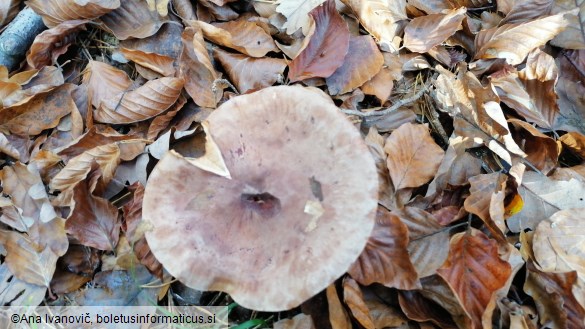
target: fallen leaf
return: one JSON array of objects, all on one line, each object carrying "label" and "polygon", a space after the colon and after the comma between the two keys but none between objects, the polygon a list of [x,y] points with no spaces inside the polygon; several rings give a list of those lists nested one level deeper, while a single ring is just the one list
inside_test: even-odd
[{"label": "fallen leaf", "polygon": [[415,289],[419,287],[418,278],[415,268],[411,262],[408,254],[407,247],[409,242],[407,226],[401,222],[400,218],[382,207],[378,207],[376,218],[376,223],[364,250],[357,260],[348,271],[352,278],[364,285],[369,285],[376,282],[383,284],[388,287],[394,287],[400,289]]},{"label": "fallen leaf", "polygon": [[376,327],[370,315],[370,312],[367,305],[365,301],[361,290],[357,282],[347,276],[343,281],[343,291],[344,301],[350,310],[353,316],[364,328],[369,329],[375,329]]},{"label": "fallen leaf", "polygon": [[399,301],[401,309],[409,319],[419,322],[425,322],[429,321],[442,328],[448,328],[453,329],[458,328],[451,318],[447,311],[438,304],[431,300],[429,300],[423,297],[420,292],[414,291],[399,291]]},{"label": "fallen leaf", "polygon": [[147,68],[163,76],[172,76],[175,72],[175,68],[173,67],[174,59],[169,56],[161,55],[156,53],[148,52],[144,52],[139,50],[135,50],[122,47],[120,50],[123,55],[127,59]]},{"label": "fallen leaf", "polygon": [[327,299],[328,303],[329,317],[331,324],[332,329],[351,329],[352,327],[351,322],[348,315],[341,302],[337,294],[336,288],[334,284],[328,286],[326,290]]},{"label": "fallen leaf", "polygon": [[557,212],[548,219],[542,221],[537,225],[534,233],[532,245],[535,258],[539,268],[545,272],[565,272],[576,271],[581,281],[585,281],[585,265],[582,261],[585,257],[585,227],[582,225],[584,208],[572,208]]},{"label": "fallen leaf", "polygon": [[61,119],[72,111],[76,106],[71,96],[71,91],[74,85],[64,84],[49,91],[37,94],[29,101],[21,105],[16,105],[2,109],[2,114],[0,117],[0,131],[4,130],[14,134],[25,136],[32,136],[40,134],[43,130],[56,127]]},{"label": "fallen leaf", "polygon": [[335,2],[332,0],[328,0],[325,4],[313,10],[310,14],[315,21],[315,31],[311,36],[307,45],[298,56],[293,59],[289,65],[289,70],[288,77],[291,82],[317,77],[329,77],[339,67],[343,64],[344,58],[348,51],[350,35],[347,25],[335,8]]},{"label": "fallen leaf", "polygon": [[118,39],[123,40],[130,38],[143,38],[148,37],[156,33],[163,24],[163,20],[156,11],[150,11],[146,2],[141,0],[125,0],[120,2],[120,7],[100,17],[100,19],[103,23]]},{"label": "fallen leaf", "polygon": [[26,235],[13,231],[0,230],[0,242],[6,250],[6,254],[5,263],[13,274],[21,280],[37,285],[46,287],[50,287],[50,282],[56,267],[56,263],[59,256],[53,252],[50,248],[38,245],[29,239]]},{"label": "fallen leaf", "polygon": [[100,106],[101,102],[117,94],[127,91],[133,83],[128,77],[125,72],[105,63],[91,60],[87,65],[83,72],[83,83],[87,85],[88,90],[87,91],[92,105],[96,108]]},{"label": "fallen leaf", "polygon": [[246,93],[252,90],[260,89],[271,86],[278,81],[282,81],[284,72],[287,65],[283,59],[269,58],[253,58],[243,55],[230,53],[216,48],[214,51],[214,57],[221,63],[230,79],[241,93]]},{"label": "fallen leaf", "polygon": [[577,274],[575,271],[562,273],[546,273],[539,270],[530,262],[528,262],[526,280],[523,288],[526,293],[532,297],[535,302],[538,311],[539,319],[539,323],[543,326],[554,328],[582,328],[585,321],[585,309],[577,301],[572,291],[572,289],[577,279]]},{"label": "fallen leaf", "polygon": [[286,29],[287,34],[292,34],[302,27],[302,32],[306,37],[308,34],[310,23],[309,13],[316,7],[317,7],[327,0],[279,0],[275,3],[277,4],[276,11],[284,15],[288,19],[282,27]]},{"label": "fallen leaf", "polygon": [[510,10],[506,15],[504,19],[500,23],[500,25],[509,24],[514,24],[526,22],[540,18],[549,14],[555,2],[554,0],[530,0],[526,1],[514,1]]},{"label": "fallen leaf", "polygon": [[398,47],[393,40],[397,35],[401,26],[400,21],[408,18],[405,11],[406,5],[406,0],[342,0],[343,3],[352,9],[364,27],[378,42],[383,51],[396,52]]},{"label": "fallen leaf", "polygon": [[71,212],[66,222],[65,230],[83,244],[89,246],[102,250],[114,250],[119,238],[119,233],[121,224],[118,218],[118,209],[107,200],[103,198],[93,195],[99,176],[99,171],[96,163],[92,167],[93,172],[88,179],[80,181],[73,189],[73,202]]},{"label": "fallen leaf", "polygon": [[88,21],[86,20],[72,20],[61,23],[53,28],[47,30],[36,36],[32,44],[26,57],[28,63],[32,68],[40,69],[44,66],[48,66],[53,65],[58,57],[66,52],[69,46],[73,42],[78,31],[86,30],[85,25]]},{"label": "fallen leaf", "polygon": [[219,76],[211,64],[211,60],[207,51],[201,30],[194,28],[186,28],[182,35],[183,49],[179,59],[179,76],[185,80],[185,89],[197,105],[213,108],[215,107],[221,95],[214,90],[214,82]]},{"label": "fallen leaf", "polygon": [[585,158],[585,136],[579,133],[573,132],[568,132],[568,133],[560,137],[559,140],[563,145],[563,146],[567,148],[582,158]]},{"label": "fallen leaf", "polygon": [[191,26],[200,28],[205,38],[219,45],[233,49],[252,57],[263,57],[269,52],[278,50],[272,38],[260,27],[254,23],[242,20],[210,24],[200,21],[192,21],[189,23]]},{"label": "fallen leaf", "polygon": [[511,231],[516,233],[528,228],[534,230],[540,222],[548,218],[558,211],[573,208],[585,208],[585,201],[583,197],[585,194],[585,183],[572,178],[568,181],[559,181],[551,179],[535,172],[527,171],[522,178],[522,183],[518,188],[518,192],[524,201],[524,206],[520,212],[507,220],[508,227]]},{"label": "fallen leaf", "polygon": [[353,37],[349,38],[349,45],[347,54],[342,65],[326,79],[329,91],[333,95],[343,94],[351,91],[373,78],[380,70],[384,62],[384,58],[373,40],[370,36],[361,36]]},{"label": "fallen leaf", "polygon": [[445,13],[437,14],[432,14],[415,18],[405,27],[404,41],[403,46],[414,52],[425,53],[435,46],[439,45],[461,28],[461,23],[466,16],[466,7],[451,10]]},{"label": "fallen leaf", "polygon": [[315,329],[315,326],[311,317],[308,315],[300,313],[291,318],[283,319],[278,321],[273,324],[273,329]]},{"label": "fallen leaf", "polygon": [[551,42],[551,44],[560,47],[570,49],[585,49],[585,20],[583,19],[585,11],[585,3],[581,0],[573,1],[575,0],[555,0],[551,12],[553,14],[570,12],[564,16],[568,23],[567,28],[556,36]]},{"label": "fallen leaf", "polygon": [[426,126],[406,123],[394,131],[386,141],[384,149],[388,155],[387,163],[391,178],[397,192],[400,188],[417,187],[427,182],[435,175],[445,152],[434,142]]},{"label": "fallen leaf", "polygon": [[82,19],[92,20],[120,7],[120,0],[90,0],[86,1],[66,0],[28,0],[27,5],[43,18],[43,22],[49,27],[52,28],[63,22],[68,21]]},{"label": "fallen leaf", "polygon": [[169,108],[178,98],[184,84],[184,80],[180,78],[164,77],[159,79],[148,81],[142,86],[132,91],[122,93],[122,94],[102,101],[100,106],[94,113],[94,119],[100,122],[118,124],[131,123],[146,120],[160,114]]},{"label": "fallen leaf", "polygon": [[472,321],[472,328],[482,328],[482,317],[494,292],[504,285],[511,273],[511,267],[509,263],[504,261],[499,258],[495,241],[490,239],[483,233],[472,228],[470,231],[456,234],[451,238],[451,249],[449,253],[449,257],[443,266],[437,272],[449,285]]},{"label": "fallen leaf", "polygon": [[508,24],[495,28],[480,31],[476,37],[475,44],[477,51],[475,55],[475,59],[505,58],[508,64],[515,65],[520,64],[531,50],[543,45],[563,30],[567,26],[567,22],[564,18],[562,13],[522,23],[514,24]]}]

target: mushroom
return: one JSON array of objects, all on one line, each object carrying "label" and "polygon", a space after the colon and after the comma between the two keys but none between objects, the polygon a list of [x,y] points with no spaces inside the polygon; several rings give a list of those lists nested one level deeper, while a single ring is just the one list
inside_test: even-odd
[{"label": "mushroom", "polygon": [[359,132],[319,89],[296,86],[277,86],[233,98],[214,111],[205,122],[208,140],[219,150],[228,174],[224,175],[194,165],[194,161],[173,151],[166,153],[153,170],[147,183],[143,205],[143,218],[148,229],[145,235],[152,252],[169,273],[191,288],[202,290],[219,290],[229,293],[241,306],[261,311],[279,311],[294,308],[325,288],[346,272],[364,248],[374,226],[378,187],[375,163]]}]

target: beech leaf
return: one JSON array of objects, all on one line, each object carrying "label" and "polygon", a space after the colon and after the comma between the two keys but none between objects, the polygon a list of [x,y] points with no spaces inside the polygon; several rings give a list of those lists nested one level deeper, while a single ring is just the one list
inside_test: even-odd
[{"label": "beech leaf", "polygon": [[441,162],[444,152],[434,141],[429,132],[427,127],[423,125],[417,125],[406,123],[394,131],[386,141],[384,149],[389,155],[387,161],[388,168],[395,188],[397,191],[402,188],[413,187],[417,187],[429,181],[435,174]]},{"label": "beech leaf", "polygon": [[477,50],[474,58],[479,59],[504,58],[509,64],[514,65],[520,64],[523,61],[530,51],[544,44],[563,30],[567,26],[567,22],[564,18],[564,14],[559,14],[522,23],[516,24],[506,24],[502,26],[480,31],[476,38],[475,43]]},{"label": "beech leaf", "polygon": [[144,85],[132,91],[123,93],[117,97],[110,98],[102,102],[100,107],[95,111],[94,116],[95,120],[100,122],[116,124],[124,124],[147,120],[167,110],[178,98],[184,84],[184,80],[180,78],[164,77],[159,79],[146,82]]},{"label": "beech leaf", "polygon": [[424,53],[429,51],[433,47],[442,43],[448,38],[461,28],[461,23],[465,17],[466,10],[465,6],[460,8],[451,10],[446,13],[428,15],[415,18],[407,25],[405,29],[404,42],[403,46],[414,52]]},{"label": "beech leaf", "polygon": [[502,260],[498,257],[497,245],[495,241],[490,239],[483,233],[474,229],[470,231],[456,234],[451,239],[451,248],[447,261],[437,272],[448,284],[457,297],[465,311],[472,321],[472,328],[478,329],[483,328],[481,319],[494,293],[505,284],[511,273],[511,267],[509,263]]},{"label": "beech leaf", "polygon": [[335,1],[328,0],[325,4],[313,10],[310,14],[315,21],[315,31],[310,37],[310,41],[297,57],[294,58],[289,65],[289,71],[288,76],[290,81],[293,82],[315,77],[329,77],[336,69],[342,65],[344,58],[348,51],[350,35],[347,25],[335,8]]}]

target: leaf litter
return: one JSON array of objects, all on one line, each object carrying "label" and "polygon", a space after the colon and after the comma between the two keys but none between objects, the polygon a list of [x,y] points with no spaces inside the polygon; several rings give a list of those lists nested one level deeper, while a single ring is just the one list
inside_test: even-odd
[{"label": "leaf litter", "polygon": [[[141,305],[152,299],[161,304],[230,305],[241,301],[253,310],[236,305],[229,318],[237,325],[273,328],[581,328],[585,326],[584,212],[585,206],[585,30],[583,1],[540,1],[292,0],[116,1],[31,0],[26,2],[49,28],[34,39],[14,71],[0,66],[0,238],[2,253],[0,268],[0,299],[4,304],[91,305]],[[229,183],[242,195],[231,199],[253,223],[232,222],[226,231],[217,230],[225,249],[236,234],[253,238],[257,218],[270,219],[289,208],[280,201],[297,200],[299,224],[270,224],[274,235],[281,227],[300,233],[291,248],[253,246],[280,250],[278,264],[291,267],[272,279],[271,262],[238,264],[236,258],[231,266],[261,273],[262,280],[291,280],[286,273],[298,273],[298,285],[273,284],[270,295],[221,285],[191,282],[189,271],[177,273],[171,254],[200,266],[222,267],[227,264],[198,264],[191,255],[193,246],[214,253],[214,246],[165,242],[196,227],[172,227],[153,240],[152,210],[187,211],[209,207],[222,214],[225,195],[214,196]],[[371,229],[362,238],[341,239],[326,248],[322,257],[345,260],[342,267],[307,256],[297,259],[285,255],[316,251],[298,242],[316,236],[315,248],[325,242],[323,229],[336,219],[332,232],[353,220],[364,220]],[[349,172],[369,175],[350,184],[377,192],[377,204],[356,191],[341,212],[363,208],[357,218],[347,219],[329,201],[348,191]],[[213,119],[231,103],[248,108],[271,103],[266,113],[251,111],[236,123],[230,113],[217,127]],[[24,3],[12,0],[0,5],[0,26],[9,25]],[[264,169],[240,187],[241,174],[234,159]],[[188,188],[173,166],[177,163],[204,178]],[[341,117],[323,117],[303,103],[312,97]],[[283,144],[293,128],[314,146],[301,152],[299,141]],[[315,164],[311,158],[320,149],[347,149]],[[233,141],[214,139],[226,126]],[[333,180],[322,178],[334,168],[345,168]],[[209,181],[224,182],[215,190],[204,190]],[[156,163],[169,163],[171,153],[176,162],[165,171]],[[249,132],[264,144],[248,146]],[[239,136],[233,132],[245,121],[249,128]],[[202,241],[211,241],[209,232],[196,231]],[[301,102],[286,115],[279,113],[294,102]],[[303,282],[310,278],[316,282],[308,293]],[[270,190],[269,182],[278,182],[278,191]],[[308,116],[300,127],[298,112]],[[165,205],[155,203],[165,193]],[[306,164],[296,171],[295,160]],[[283,130],[267,129],[272,123]],[[130,283],[120,290],[120,280]],[[346,130],[358,139],[347,139]]]}]

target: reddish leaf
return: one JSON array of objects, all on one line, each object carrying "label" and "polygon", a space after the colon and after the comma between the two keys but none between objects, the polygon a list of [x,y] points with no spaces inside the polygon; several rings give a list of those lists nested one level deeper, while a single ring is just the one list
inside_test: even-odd
[{"label": "reddish leaf", "polygon": [[376,44],[370,36],[365,35],[350,38],[348,51],[343,63],[333,74],[326,79],[329,90],[332,95],[343,94],[348,92],[362,85],[366,82],[371,79],[379,72],[384,63],[384,59]]},{"label": "reddish leaf", "polygon": [[350,35],[347,25],[335,8],[335,1],[329,0],[309,13],[315,21],[315,30],[307,46],[298,56],[293,59],[289,65],[289,80],[293,82],[316,77],[329,77],[338,68],[343,64],[344,58],[348,51]]},{"label": "reddish leaf", "polygon": [[[98,179],[99,170],[95,170],[90,178],[79,182],[75,187],[73,193],[74,204],[71,210],[71,213],[66,222],[66,228],[67,232],[79,240],[82,244],[102,250],[114,250],[119,238],[120,223],[118,219],[118,210],[107,200],[93,195]],[[98,166],[94,164],[94,170]]]},{"label": "reddish leaf", "polygon": [[383,207],[378,207],[375,227],[364,250],[358,259],[351,267],[348,272],[354,279],[364,285],[369,285],[375,282],[381,283],[389,287],[395,287],[399,289],[414,289],[420,286],[416,271],[411,262],[406,248],[408,244],[408,230],[406,225],[402,223],[399,217],[391,213]]},{"label": "reddish leaf", "polygon": [[163,76],[172,76],[175,72],[175,68],[173,67],[174,59],[168,56],[162,55],[155,53],[138,50],[124,48],[119,49],[126,59],[130,60],[155,72]]},{"label": "reddish leaf", "polygon": [[343,281],[343,289],[344,301],[349,308],[354,318],[366,329],[374,329],[376,328],[371,316],[367,305],[365,301],[361,290],[358,284],[352,278],[346,277]]},{"label": "reddish leaf", "polygon": [[472,328],[482,328],[482,317],[494,293],[505,284],[511,273],[511,265],[499,258],[496,243],[481,232],[474,229],[470,231],[456,234],[451,238],[451,249],[447,260],[441,269],[436,272],[445,280],[456,295],[472,322]]},{"label": "reddish leaf", "polygon": [[435,46],[439,45],[461,28],[461,23],[466,16],[466,8],[462,8],[450,10],[445,13],[437,14],[432,14],[415,18],[405,28],[404,42],[403,46],[414,52],[425,53]]}]

